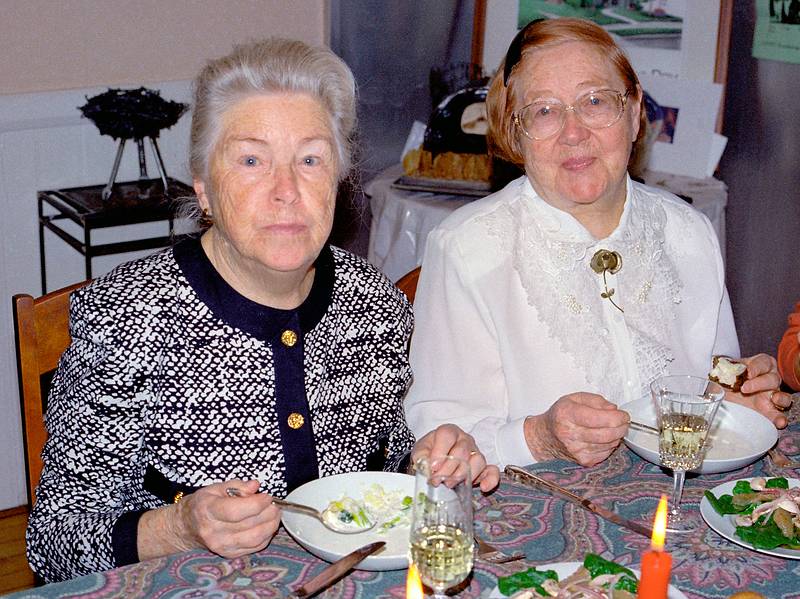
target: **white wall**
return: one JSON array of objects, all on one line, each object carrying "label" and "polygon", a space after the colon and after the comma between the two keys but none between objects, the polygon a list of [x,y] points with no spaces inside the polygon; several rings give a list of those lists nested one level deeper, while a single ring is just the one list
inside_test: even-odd
[{"label": "white wall", "polygon": [[[105,183],[110,174],[117,143],[100,135],[90,121],[81,118],[77,109],[88,97],[112,87],[147,87],[160,90],[166,99],[189,102],[190,79],[206,59],[227,53],[236,42],[273,35],[293,37],[317,44],[327,41],[327,0],[135,0],[62,0],[0,0],[0,177],[0,381],[3,391],[0,397],[0,510],[26,503],[25,480],[11,304],[11,295],[22,292],[40,295],[40,283],[36,197],[37,190]],[[50,232],[45,231],[48,283],[50,290],[84,279],[84,257]],[[189,120],[188,113],[172,129],[163,132],[159,143],[169,176],[190,182],[186,166]],[[97,243],[165,234],[166,223],[93,232]],[[117,181],[138,178],[135,146],[128,143]],[[141,253],[108,256],[93,259],[95,277]],[[148,153],[149,175],[158,175]]]},{"label": "white wall", "polygon": [[326,0],[0,0],[0,93],[19,93],[110,85],[136,85],[153,82],[192,79],[206,58],[226,54],[234,42],[276,35],[317,43],[325,42],[328,25]]}]

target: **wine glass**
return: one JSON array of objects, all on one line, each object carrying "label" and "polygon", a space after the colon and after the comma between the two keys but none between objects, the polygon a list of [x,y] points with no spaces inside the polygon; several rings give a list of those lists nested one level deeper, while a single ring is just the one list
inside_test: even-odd
[{"label": "wine glass", "polygon": [[706,447],[706,440],[718,408],[724,396],[724,391],[721,386],[704,378],[686,375],[671,375],[660,377],[651,383],[651,393],[655,404],[659,433],[659,453],[662,466],[673,469],[673,491],[668,518],[667,529],[673,532],[688,532],[697,528],[697,521],[681,512],[680,505],[686,471],[698,468],[702,463]]},{"label": "wine glass", "polygon": [[410,537],[410,561],[415,564],[423,582],[434,591],[434,598],[444,598],[445,590],[460,583],[467,578],[473,567],[473,542],[472,482],[468,462],[451,456],[439,456],[417,460],[415,464],[415,492]]}]

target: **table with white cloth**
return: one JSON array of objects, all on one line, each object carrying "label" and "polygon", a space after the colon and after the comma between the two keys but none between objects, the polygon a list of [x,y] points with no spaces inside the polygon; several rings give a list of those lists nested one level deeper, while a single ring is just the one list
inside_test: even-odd
[{"label": "table with white cloth", "polygon": [[[395,188],[391,185],[403,174],[401,165],[395,165],[381,172],[365,186],[366,193],[370,198],[372,217],[368,254],[369,261],[381,269],[393,282],[422,263],[427,235],[454,210],[478,198],[459,194],[412,191]],[[727,202],[727,186],[716,178],[700,179],[648,171],[644,178],[646,184],[665,189],[682,197],[690,199],[693,206],[708,217],[718,237],[724,258],[725,254],[725,213]]]}]

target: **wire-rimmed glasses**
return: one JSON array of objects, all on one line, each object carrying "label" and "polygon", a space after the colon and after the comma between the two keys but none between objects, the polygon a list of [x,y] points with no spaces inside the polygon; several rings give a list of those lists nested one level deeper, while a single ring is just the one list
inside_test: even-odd
[{"label": "wire-rimmed glasses", "polygon": [[589,128],[596,129],[607,128],[618,122],[623,113],[631,90],[626,90],[624,94],[610,89],[592,90],[581,95],[569,106],[555,99],[537,100],[515,112],[512,118],[514,125],[518,126],[526,137],[539,141],[555,136],[564,126],[567,112],[572,110],[582,124]]}]

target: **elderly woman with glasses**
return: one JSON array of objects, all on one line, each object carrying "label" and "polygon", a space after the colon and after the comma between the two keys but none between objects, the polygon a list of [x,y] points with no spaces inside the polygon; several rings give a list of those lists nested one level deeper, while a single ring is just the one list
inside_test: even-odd
[{"label": "elderly woman with glasses", "polygon": [[328,244],[338,185],[350,172],[355,113],[355,87],[351,71],[333,52],[294,41],[276,39],[239,46],[231,55],[209,62],[196,79],[189,158],[198,207],[213,224],[198,238],[188,239],[163,252],[123,265],[72,296],[71,341],[53,380],[46,419],[49,437],[43,456],[44,467],[28,529],[28,562],[45,580],[58,580],[189,549],[207,549],[225,557],[238,557],[264,549],[276,531],[282,514],[272,500],[317,477],[360,470],[397,470],[421,457],[451,455],[469,461],[475,482],[487,491],[499,482],[498,468],[487,466],[473,439],[454,425],[443,425],[415,441],[404,420],[402,401],[411,377],[406,350],[412,327],[411,309],[402,293],[366,261]]},{"label": "elderly woman with glasses", "polygon": [[[410,349],[414,381],[406,401],[407,420],[416,434],[428,431],[448,419],[473,434],[488,459],[501,465],[562,458],[593,466],[608,457],[626,433],[630,417],[618,406],[647,395],[649,383],[664,373],[708,374],[714,354],[738,356],[739,350],[717,237],[707,219],[676,196],[632,181],[627,170],[633,147],[644,134],[643,91],[625,54],[604,30],[591,22],[575,19],[535,20],[518,33],[490,86],[487,102],[490,144],[495,154],[524,168],[525,175],[498,192],[458,210],[429,235],[415,302],[416,326]],[[759,410],[781,428],[787,424],[781,411],[791,400],[780,391],[775,359],[760,355],[744,359],[749,377],[739,393],[729,392],[727,398]]]}]

